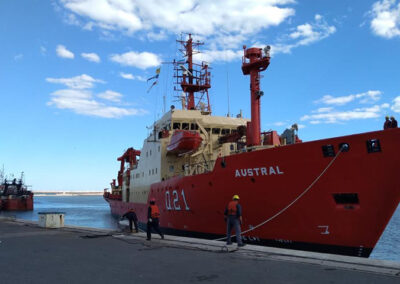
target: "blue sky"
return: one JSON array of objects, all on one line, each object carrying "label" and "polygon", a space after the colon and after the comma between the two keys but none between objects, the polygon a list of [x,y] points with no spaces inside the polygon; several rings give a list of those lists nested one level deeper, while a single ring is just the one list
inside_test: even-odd
[{"label": "blue sky", "polygon": [[[116,159],[128,147],[140,148],[148,132],[146,128],[163,113],[162,95],[167,95],[167,110],[171,104],[180,105],[174,98],[171,66],[161,63],[173,60],[178,54],[176,40],[182,32],[190,32],[204,42],[202,58],[208,61],[213,68],[210,94],[213,114],[227,115],[229,94],[229,110],[234,116],[242,109],[245,117],[250,117],[249,79],[241,74],[242,46],[272,46],[271,65],[263,75],[261,86],[265,94],[262,100],[261,122],[263,130],[276,129],[279,133],[295,122],[300,125],[299,136],[306,141],[382,129],[384,115],[398,115],[400,111],[400,0],[371,1],[233,0],[228,1],[190,0],[185,1],[139,0],[55,0],[51,1],[31,0],[11,1],[0,1],[0,108],[0,167],[3,163],[7,173],[26,172],[26,182],[36,190],[103,190],[116,175],[119,166]],[[160,65],[161,71],[159,82],[149,93],[146,79],[154,75]]]}]

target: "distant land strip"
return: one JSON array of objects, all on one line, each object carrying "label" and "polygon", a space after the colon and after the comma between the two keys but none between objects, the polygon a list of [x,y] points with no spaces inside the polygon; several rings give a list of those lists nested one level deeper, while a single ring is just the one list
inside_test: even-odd
[{"label": "distant land strip", "polygon": [[84,191],[33,191],[34,195],[37,196],[92,196],[103,195],[103,192],[101,191],[92,192]]}]

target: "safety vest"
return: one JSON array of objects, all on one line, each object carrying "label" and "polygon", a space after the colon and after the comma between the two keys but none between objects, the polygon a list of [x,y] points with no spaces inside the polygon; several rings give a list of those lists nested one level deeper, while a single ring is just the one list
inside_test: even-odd
[{"label": "safety vest", "polygon": [[237,210],[237,206],[238,202],[236,201],[230,201],[228,205],[228,215],[232,215],[236,216]]},{"label": "safety vest", "polygon": [[159,209],[157,205],[150,205],[151,211],[151,218],[159,218],[160,216],[160,214]]}]

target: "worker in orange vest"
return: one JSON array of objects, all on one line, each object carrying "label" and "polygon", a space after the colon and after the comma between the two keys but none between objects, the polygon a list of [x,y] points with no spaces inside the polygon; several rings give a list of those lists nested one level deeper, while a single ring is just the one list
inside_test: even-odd
[{"label": "worker in orange vest", "polygon": [[134,223],[136,233],[140,232],[139,231],[138,229],[138,225],[137,223],[138,219],[134,209],[132,208],[131,208],[121,217],[121,221],[123,218],[127,218],[129,221],[129,226],[131,234],[134,231],[132,230],[133,228],[132,223]]},{"label": "worker in orange vest", "polygon": [[160,235],[163,240],[164,238],[164,236],[161,232],[159,226],[159,221],[160,213],[159,209],[157,205],[155,205],[155,198],[151,198],[150,202],[150,206],[148,208],[148,213],[147,232],[147,240],[151,240],[151,232],[152,228]]},{"label": "worker in orange vest", "polygon": [[240,228],[242,221],[242,210],[240,204],[238,203],[239,199],[239,195],[234,195],[232,201],[230,201],[225,210],[224,215],[225,220],[227,223],[227,240],[226,244],[229,245],[233,244],[232,243],[231,238],[231,232],[233,228],[235,229],[236,237],[237,242],[239,247],[241,247],[245,245],[242,241],[241,234],[241,228]]}]

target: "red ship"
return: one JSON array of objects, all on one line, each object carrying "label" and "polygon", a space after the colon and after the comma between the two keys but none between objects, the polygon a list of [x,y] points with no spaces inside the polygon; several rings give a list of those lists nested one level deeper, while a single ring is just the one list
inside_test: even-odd
[{"label": "red ship", "polygon": [[27,187],[23,182],[23,173],[21,173],[21,178],[17,180],[16,178],[9,180],[3,177],[3,174],[0,175],[1,184],[0,185],[0,210],[9,211],[24,211],[33,210],[33,193],[27,189]]},{"label": "red ship", "polygon": [[[296,124],[279,136],[276,131],[260,132],[260,100],[263,94],[260,88],[260,73],[266,69],[270,63],[269,48],[244,48],[242,71],[244,75],[250,75],[251,119],[212,116],[208,98],[210,74],[206,63],[194,64],[193,59],[193,48],[202,43],[193,41],[191,35],[184,41],[179,41],[184,47],[184,60],[175,62],[176,81],[185,95],[182,111],[173,108],[152,126],[154,130],[144,141],[141,151],[130,148],[117,160],[122,162],[117,181],[113,180],[110,192],[104,192],[104,198],[109,204],[113,215],[120,216],[131,208],[136,209],[140,226],[144,228],[147,220],[147,209],[150,198],[155,198],[161,212],[160,227],[167,234],[213,239],[225,237],[226,231],[223,215],[225,207],[234,194],[239,194],[243,211],[243,238],[246,243],[330,253],[368,257],[379,239],[400,201],[400,182],[397,172],[400,166],[400,155],[397,147],[400,143],[400,129],[370,132],[307,142],[303,142],[298,138]],[[174,138],[183,130],[196,132],[201,139],[200,145],[178,155],[168,154],[168,147],[174,144]],[[199,139],[186,136],[188,144],[194,146]]]}]

